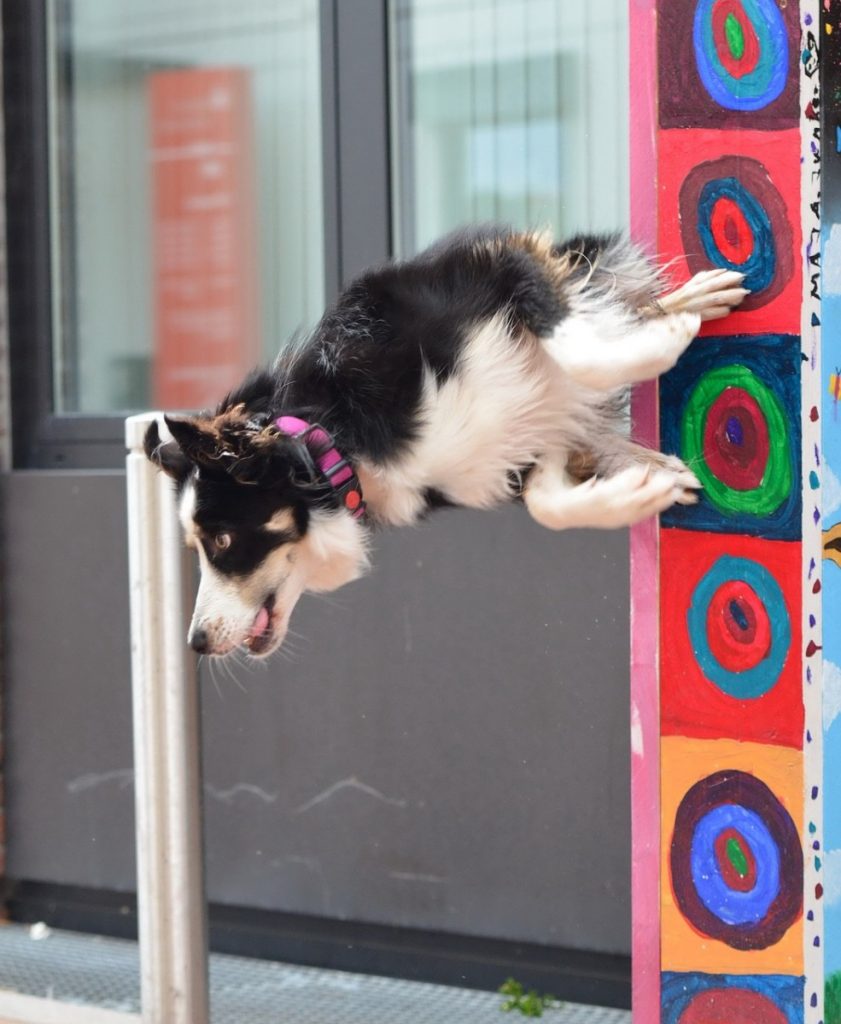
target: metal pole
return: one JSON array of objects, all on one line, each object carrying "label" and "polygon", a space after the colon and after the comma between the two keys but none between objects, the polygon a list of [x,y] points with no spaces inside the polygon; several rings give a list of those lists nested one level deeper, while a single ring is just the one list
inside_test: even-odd
[{"label": "metal pole", "polygon": [[143,1024],[208,1024],[207,933],[201,817],[201,753],[198,684],[194,663],[186,657],[183,561],[173,483],[154,468],[143,455],[143,436],[156,414],[148,413],[126,419],[133,712],[135,761],[138,910]]}]

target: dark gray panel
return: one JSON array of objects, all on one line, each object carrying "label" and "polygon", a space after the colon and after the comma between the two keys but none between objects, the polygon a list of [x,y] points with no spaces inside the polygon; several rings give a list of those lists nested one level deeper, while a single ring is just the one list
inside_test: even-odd
[{"label": "dark gray panel", "polygon": [[[296,655],[231,674],[218,664],[204,688],[205,769],[210,896],[223,902],[621,952],[629,949],[628,620],[627,537],[608,533],[549,534],[532,524],[521,508],[494,513],[443,512],[423,528],[380,535],[374,575],[328,598],[305,598],[294,619]],[[9,864],[12,877],[129,889],[133,879],[132,805],[125,772],[131,764],[123,479],[117,474],[17,474],[8,480],[6,557],[9,570]]]},{"label": "dark gray panel", "polygon": [[442,513],[423,528],[381,535],[374,575],[328,599],[306,598],[292,624],[301,635],[294,660],[236,673],[242,689],[217,668],[205,691],[206,772],[210,886],[219,899],[333,916],[623,952],[629,948],[628,617],[627,536],[606,533],[550,534],[531,523],[519,507],[496,514]]},{"label": "dark gray panel", "polygon": [[8,871],[12,877],[124,889],[134,885],[134,845],[125,491],[122,473],[17,472],[6,478],[4,492],[6,586]]}]

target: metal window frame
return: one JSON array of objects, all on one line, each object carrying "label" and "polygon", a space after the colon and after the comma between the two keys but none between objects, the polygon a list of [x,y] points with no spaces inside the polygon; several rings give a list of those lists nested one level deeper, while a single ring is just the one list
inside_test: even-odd
[{"label": "metal window frame", "polygon": [[[13,468],[120,469],[124,455],[123,414],[55,414],[53,403],[52,246],[50,216],[47,0],[1,0],[3,24],[3,100],[6,119],[5,150]],[[324,265],[327,303],[333,300],[343,284],[366,267],[384,261],[392,254],[387,0],[354,0],[353,5],[334,0],[319,0],[322,90],[321,130],[324,191]]]}]

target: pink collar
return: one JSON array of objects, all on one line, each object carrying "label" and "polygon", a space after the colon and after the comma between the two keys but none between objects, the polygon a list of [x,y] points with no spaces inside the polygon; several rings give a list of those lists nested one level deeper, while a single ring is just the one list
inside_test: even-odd
[{"label": "pink collar", "polygon": [[318,424],[311,424],[304,420],[294,416],[281,416],[275,421],[279,432],[298,439],[303,439],[304,444],[312,456],[316,467],[321,474],[338,493],[343,504],[351,513],[354,518],[361,519],[365,515],[366,505],[362,497],[362,489],[351,465],[336,448],[330,434]]}]

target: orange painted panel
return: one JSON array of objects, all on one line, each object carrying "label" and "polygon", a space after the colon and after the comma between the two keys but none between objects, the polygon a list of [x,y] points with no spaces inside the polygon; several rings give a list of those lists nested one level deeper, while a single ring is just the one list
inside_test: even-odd
[{"label": "orange painted panel", "polygon": [[[670,736],[661,739],[661,821],[662,835],[661,888],[661,954],[663,971],[699,971],[714,974],[801,974],[803,970],[802,854],[798,837],[802,833],[804,796],[802,787],[803,769],[802,753],[791,748],[723,739],[707,740]],[[765,925],[777,911],[771,907],[754,929],[720,928],[723,939],[709,935],[714,930],[686,899],[701,890],[706,901],[725,919],[737,918],[741,909],[736,901],[722,912],[716,907],[713,885],[706,891],[709,878],[703,867],[703,816],[717,812],[716,788],[723,793],[727,778],[746,777],[750,785],[740,798],[729,795],[721,801],[726,808],[740,807],[747,812],[747,819],[761,819],[757,837],[770,821],[791,824],[784,842],[771,828],[767,840],[780,857],[780,893],[786,892],[796,900],[768,929]],[[703,786],[712,779],[712,795],[706,803],[697,803],[698,827],[691,831],[700,838],[697,848],[685,847],[686,866],[674,844],[691,832],[685,827],[674,828],[679,814],[687,811],[686,797]],[[767,870],[772,857],[757,856],[755,868],[759,876]],[[701,886],[693,885],[689,876],[701,863]],[[753,931],[749,942],[744,941],[746,931]],[[760,890],[755,885],[749,896]]]}]

